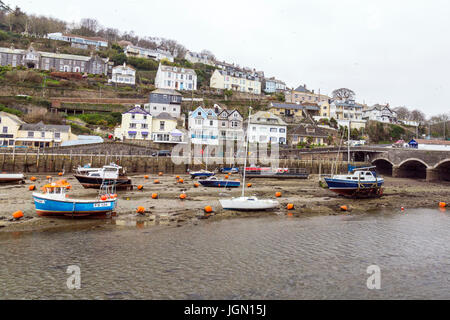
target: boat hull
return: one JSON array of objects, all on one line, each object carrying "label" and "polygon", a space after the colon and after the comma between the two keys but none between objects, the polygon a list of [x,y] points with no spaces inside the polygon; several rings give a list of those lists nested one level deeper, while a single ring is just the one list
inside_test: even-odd
[{"label": "boat hull", "polygon": [[24,180],[25,178],[23,174],[0,174],[0,183],[11,183],[24,182]]},{"label": "boat hull", "polygon": [[33,195],[36,211],[39,216],[59,216],[74,217],[103,216],[113,211],[116,206],[116,199],[102,200],[96,200],[88,201],[84,200],[68,199],[62,200],[50,199],[41,196]]},{"label": "boat hull", "polygon": [[383,179],[376,181],[370,182],[358,183],[358,181],[348,181],[340,179],[325,178],[324,179],[328,186],[329,190],[341,195],[348,196],[381,196],[381,189],[384,183]]},{"label": "boat hull", "polygon": [[239,197],[241,198],[223,199],[219,200],[220,203],[223,209],[227,210],[244,211],[261,211],[274,209],[279,206],[278,201],[272,200],[261,200],[244,197]]},{"label": "boat hull", "polygon": [[191,178],[206,177],[214,176],[216,174],[212,173],[191,173]]},{"label": "boat hull", "polygon": [[80,183],[84,188],[87,188],[100,189],[101,185],[104,183],[104,184],[113,185],[115,184],[115,188],[118,190],[130,190],[133,188],[131,179],[127,177],[123,177],[123,178],[120,177],[116,179],[103,179],[99,177],[92,177],[81,175],[79,175],[75,174],[74,176]]},{"label": "boat hull", "polygon": [[238,181],[218,180],[220,181],[214,180],[216,181],[204,180],[199,180],[199,183],[202,185],[206,187],[218,187],[231,188],[235,188],[240,187],[240,182]]}]

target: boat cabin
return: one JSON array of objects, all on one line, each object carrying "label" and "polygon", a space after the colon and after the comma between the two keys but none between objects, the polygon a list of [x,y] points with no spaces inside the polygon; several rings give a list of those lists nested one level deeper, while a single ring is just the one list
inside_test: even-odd
[{"label": "boat cabin", "polygon": [[339,179],[349,180],[360,181],[373,181],[377,179],[377,177],[376,172],[371,171],[367,170],[355,170],[355,171],[349,174],[339,176]]},{"label": "boat cabin", "polygon": [[61,181],[54,182],[43,186],[42,189],[44,193],[54,195],[59,195],[64,196],[66,192],[66,190],[70,189],[71,185],[65,180],[59,180]]}]

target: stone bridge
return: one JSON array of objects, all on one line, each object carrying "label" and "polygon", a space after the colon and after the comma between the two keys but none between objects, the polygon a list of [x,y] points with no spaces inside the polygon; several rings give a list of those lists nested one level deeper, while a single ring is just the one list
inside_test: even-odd
[{"label": "stone bridge", "polygon": [[410,149],[400,148],[402,149],[386,148],[369,148],[365,147],[364,149],[352,148],[352,155],[355,160],[361,161],[362,158],[376,166],[378,171],[383,174],[395,177],[400,177],[426,179],[428,181],[450,181],[450,151],[437,151]]}]

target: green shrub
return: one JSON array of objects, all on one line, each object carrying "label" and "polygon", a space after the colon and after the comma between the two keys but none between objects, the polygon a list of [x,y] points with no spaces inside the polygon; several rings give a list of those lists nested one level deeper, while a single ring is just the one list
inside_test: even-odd
[{"label": "green shrub", "polygon": [[17,116],[22,116],[23,114],[24,113],[19,110],[15,109],[6,107],[6,106],[0,104],[0,111],[1,111],[16,115]]}]

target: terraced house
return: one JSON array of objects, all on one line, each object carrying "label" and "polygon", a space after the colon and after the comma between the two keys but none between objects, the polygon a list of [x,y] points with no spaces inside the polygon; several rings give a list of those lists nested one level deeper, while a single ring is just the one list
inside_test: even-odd
[{"label": "terraced house", "polygon": [[244,134],[243,125],[243,118],[241,114],[240,114],[238,110],[228,110],[224,109],[217,116],[218,120],[219,140],[226,140],[243,141]]},{"label": "terraced house", "polygon": [[216,69],[213,73],[210,80],[210,87],[212,88],[224,90],[230,90],[248,93],[255,94],[261,94],[261,82],[259,78],[244,72],[240,71],[228,71],[220,70]]},{"label": "terraced house", "polygon": [[218,122],[218,118],[215,110],[211,109],[206,109],[199,107],[189,113],[189,118],[188,122],[189,130],[189,135],[193,144],[218,145],[219,143]]},{"label": "terraced house", "polygon": [[247,134],[249,135],[249,142],[254,143],[273,143],[286,144],[287,132],[287,124],[279,117],[269,112],[265,111],[260,111],[251,116]]},{"label": "terraced house", "polygon": [[108,66],[108,59],[104,59],[94,55],[88,56],[83,56],[37,51],[31,46],[26,50],[0,47],[0,65],[4,66],[9,65],[13,67],[22,66],[32,69],[36,69],[52,71],[67,72],[78,72],[96,74],[107,74]]},{"label": "terraced house", "polygon": [[139,106],[135,106],[126,112],[122,114],[122,121],[120,126],[115,129],[114,134],[114,138],[121,140],[151,140],[152,120],[152,116],[146,111]]},{"label": "terraced house", "polygon": [[194,70],[190,69],[172,66],[168,66],[160,64],[155,78],[155,84],[156,88],[178,90],[197,90],[197,76]]}]

